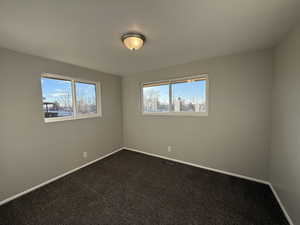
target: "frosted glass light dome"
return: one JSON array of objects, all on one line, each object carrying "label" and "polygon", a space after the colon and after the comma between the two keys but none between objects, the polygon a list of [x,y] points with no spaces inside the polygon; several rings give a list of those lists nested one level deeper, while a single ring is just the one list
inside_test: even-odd
[{"label": "frosted glass light dome", "polygon": [[129,49],[133,51],[138,50],[143,47],[145,41],[145,37],[141,34],[135,33],[126,33],[128,34],[124,34],[121,39],[122,39],[124,46]]}]

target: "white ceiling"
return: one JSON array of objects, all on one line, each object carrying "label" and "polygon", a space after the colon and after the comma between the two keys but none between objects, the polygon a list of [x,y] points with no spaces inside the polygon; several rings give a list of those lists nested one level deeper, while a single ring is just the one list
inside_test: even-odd
[{"label": "white ceiling", "polygon": [[[129,75],[138,72],[157,69],[200,59],[273,46],[296,22],[300,9],[300,0],[295,0],[0,0],[0,46],[31,54],[45,57],[110,73],[122,75]],[[120,40],[120,35],[128,31],[137,31],[146,35],[147,43],[141,51],[132,52],[124,48]]]}]

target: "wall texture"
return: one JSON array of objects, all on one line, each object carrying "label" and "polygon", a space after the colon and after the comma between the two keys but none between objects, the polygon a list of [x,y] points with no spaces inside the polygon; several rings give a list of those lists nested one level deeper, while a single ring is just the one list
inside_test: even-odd
[{"label": "wall texture", "polygon": [[276,48],[274,62],[274,74],[273,103],[272,112],[273,116],[272,121],[272,138],[271,151],[270,174],[270,179],[287,209],[295,224],[300,224],[300,217],[299,213],[300,205],[300,138],[300,103],[300,44],[300,26],[299,26],[289,34],[286,39],[282,41],[280,45]]},{"label": "wall texture", "polygon": [[[112,151],[123,146],[139,149],[144,151],[248,176],[271,181],[295,223],[300,224],[299,210],[300,206],[300,154],[299,150],[300,142],[300,104],[299,106],[300,92],[300,25],[274,50],[267,50],[221,57],[138,74],[123,78],[75,66],[24,54],[0,48],[0,201]],[[102,96],[102,118],[96,118],[50,123],[43,123],[40,75],[44,72],[54,73],[101,82]],[[209,73],[209,113],[208,117],[168,116],[142,116],[140,109],[140,83]],[[82,151],[88,151],[88,159],[82,159]],[[172,146],[173,151],[168,154],[166,146]]]},{"label": "wall texture", "polygon": [[[191,63],[155,71],[138,74],[123,79],[123,100],[124,146],[136,149],[198,164],[266,180],[268,175],[268,160],[270,137],[271,92],[273,63],[272,56],[272,50],[265,50],[256,52],[215,58],[210,60]],[[203,74],[209,74],[210,88],[209,86],[210,109],[208,117],[158,116],[142,116],[140,109],[140,86],[141,82]],[[168,154],[167,149],[169,145],[174,149]]]},{"label": "wall texture", "polygon": [[[65,172],[76,167],[110,152],[122,146],[122,115],[121,92],[121,81],[120,77],[93,71],[75,66],[41,58],[18,53],[4,49],[0,49],[0,165],[0,201],[4,199]],[[66,121],[47,124],[43,122],[42,101],[40,82],[40,76],[42,72],[54,73],[101,82],[103,118],[92,118],[73,121]],[[88,151],[88,159],[82,158],[82,151]]]}]

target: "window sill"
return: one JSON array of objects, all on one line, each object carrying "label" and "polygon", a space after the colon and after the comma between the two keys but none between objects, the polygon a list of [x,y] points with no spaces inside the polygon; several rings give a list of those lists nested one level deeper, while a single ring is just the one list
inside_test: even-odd
[{"label": "window sill", "polygon": [[44,122],[47,123],[57,122],[64,121],[76,120],[92,118],[98,118],[103,117],[99,114],[90,114],[88,115],[78,115],[75,117],[71,116],[73,117],[58,117],[54,118],[56,117],[50,118],[44,118]]},{"label": "window sill", "polygon": [[200,112],[202,113],[196,112],[176,112],[178,113],[174,112],[163,112],[151,113],[147,113],[143,112],[142,115],[145,116],[178,116],[195,117],[208,116],[208,112]]}]

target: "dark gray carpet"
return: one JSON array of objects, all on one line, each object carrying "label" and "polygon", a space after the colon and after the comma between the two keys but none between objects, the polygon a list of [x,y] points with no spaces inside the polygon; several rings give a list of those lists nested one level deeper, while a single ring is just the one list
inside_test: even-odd
[{"label": "dark gray carpet", "polygon": [[124,224],[133,225],[179,225],[183,224],[194,225],[289,225],[284,216],[269,187],[261,184],[184,165],[124,150],[116,154],[39,189],[0,207],[0,225],[7,225],[116,225]]}]

